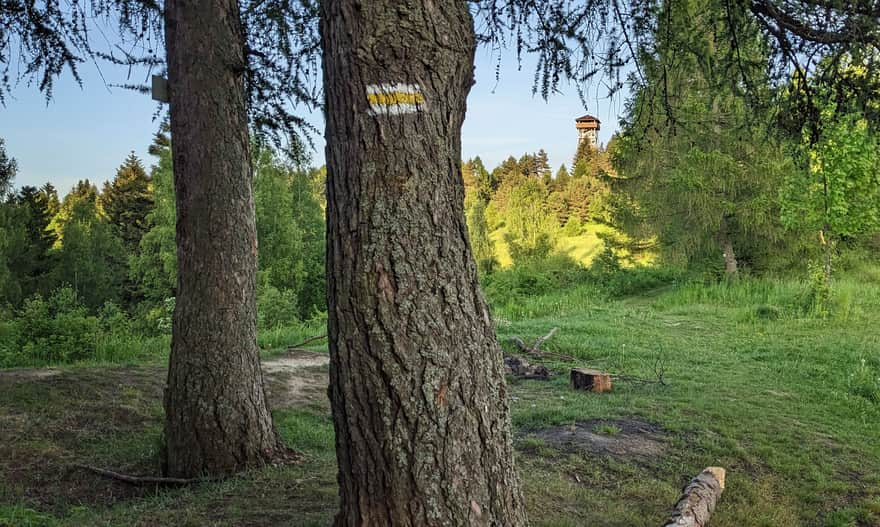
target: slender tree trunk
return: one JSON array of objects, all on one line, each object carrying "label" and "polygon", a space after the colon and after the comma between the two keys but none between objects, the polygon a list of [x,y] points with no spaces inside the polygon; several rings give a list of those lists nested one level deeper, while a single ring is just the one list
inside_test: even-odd
[{"label": "slender tree trunk", "polygon": [[460,132],[473,73],[475,38],[466,0],[325,0],[322,4],[322,40],[327,120],[329,341],[331,357],[330,395],[335,423],[341,504],[336,526],[522,526],[526,522],[510,438],[507,393],[500,352],[488,308],[479,287],[463,211]]},{"label": "slender tree trunk", "polygon": [[738,263],[729,231],[729,221],[727,217],[723,217],[722,220],[722,225],[720,235],[721,243],[723,247],[723,255],[725,263],[725,272],[728,277],[736,276],[738,269]]},{"label": "slender tree trunk", "polygon": [[244,80],[244,39],[236,0],[168,0],[165,5],[167,58],[171,101],[171,125],[177,212],[178,280],[171,353],[165,399],[165,469],[168,476],[183,477],[224,474],[264,463],[282,450],[266,401],[256,339],[255,283],[257,246]]},{"label": "slender tree trunk", "polygon": [[732,243],[729,239],[725,239],[724,247],[725,273],[729,276],[736,276],[738,269],[738,264]]},{"label": "slender tree trunk", "polygon": [[820,233],[820,240],[823,247],[823,270],[825,286],[830,288],[832,268],[831,265],[832,256],[831,251],[830,228],[828,225],[824,225]]}]

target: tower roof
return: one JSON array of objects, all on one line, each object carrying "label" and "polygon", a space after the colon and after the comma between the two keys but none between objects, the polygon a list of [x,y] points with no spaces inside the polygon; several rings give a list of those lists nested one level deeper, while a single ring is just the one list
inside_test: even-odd
[{"label": "tower roof", "polygon": [[600,124],[600,120],[594,116],[590,115],[585,115],[583,116],[575,119],[576,122],[587,122],[594,121]]}]

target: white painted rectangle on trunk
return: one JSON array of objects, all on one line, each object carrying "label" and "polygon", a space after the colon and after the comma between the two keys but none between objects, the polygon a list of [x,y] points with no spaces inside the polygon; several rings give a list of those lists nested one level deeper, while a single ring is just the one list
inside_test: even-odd
[{"label": "white painted rectangle on trunk", "polygon": [[393,84],[385,84],[367,85],[366,90],[371,115],[399,115],[419,112],[423,110],[425,105],[425,100],[418,85],[397,83]]}]

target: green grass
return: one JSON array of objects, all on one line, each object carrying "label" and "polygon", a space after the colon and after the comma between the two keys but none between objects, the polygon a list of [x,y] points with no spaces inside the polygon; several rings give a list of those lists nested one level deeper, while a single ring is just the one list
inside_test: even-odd
[{"label": "green grass", "polygon": [[[515,335],[528,341],[560,328],[544,349],[576,357],[577,363],[650,380],[662,369],[665,386],[617,381],[611,394],[572,392],[567,383],[567,363],[547,362],[557,374],[549,381],[512,381],[510,388],[514,440],[533,526],[657,526],[685,483],[706,466],[719,465],[728,469],[727,487],[712,520],[711,527],[874,527],[880,525],[880,360],[880,274],[871,272],[837,278],[829,318],[815,318],[804,305],[808,284],[794,280],[744,280],[714,284],[674,284],[633,296],[612,299],[597,285],[582,284],[536,296],[525,295],[493,308],[501,342]],[[284,441],[306,454],[303,464],[249,472],[225,482],[180,489],[134,491],[63,468],[73,462],[88,462],[137,472],[153,470],[161,422],[162,369],[150,366],[119,368],[81,366],[44,378],[0,378],[0,525],[221,525],[329,525],[336,508],[335,460],[332,423],[327,402],[276,408],[275,420]],[[578,422],[599,423],[587,429],[610,443],[634,437],[626,422],[650,424],[662,447],[662,454],[611,454],[552,443],[533,434],[551,427],[573,428]],[[263,343],[273,350],[317,333],[279,333]]]},{"label": "green grass", "polygon": [[[612,228],[596,223],[588,223],[579,236],[565,237],[559,237],[556,241],[554,253],[565,255],[585,266],[589,266],[595,257],[601,253],[604,247],[602,240],[598,238],[598,234],[610,232]],[[504,239],[507,229],[503,227],[491,232],[490,237],[493,244],[498,262],[502,269],[512,266],[512,261],[507,244]]]},{"label": "green grass", "polygon": [[[880,384],[880,336],[875,329],[880,321],[880,287],[862,280],[841,278],[836,285],[834,300],[838,307],[828,320],[807,317],[800,303],[806,286],[798,282],[745,281],[710,285],[683,285],[657,294],[607,302],[588,287],[523,300],[515,309],[496,309],[501,340],[516,334],[528,340],[544,334],[553,326],[561,329],[546,347],[610,371],[652,379],[658,361],[662,364],[667,387],[618,382],[612,394],[594,395],[567,392],[564,376],[543,385],[530,381],[514,385],[513,421],[516,429],[527,430],[597,418],[635,417],[661,426],[675,449],[648,465],[587,455],[567,459],[561,472],[552,468],[555,464],[527,454],[521,460],[532,499],[557,504],[543,510],[535,525],[646,525],[674,501],[678,487],[706,466],[719,465],[729,468],[728,488],[711,525],[798,526],[880,526],[877,502],[880,496],[880,409],[871,379]],[[599,478],[609,485],[588,486],[588,491],[575,479],[588,480],[598,465],[609,472]],[[778,317],[757,316],[763,306],[774,306]]]}]

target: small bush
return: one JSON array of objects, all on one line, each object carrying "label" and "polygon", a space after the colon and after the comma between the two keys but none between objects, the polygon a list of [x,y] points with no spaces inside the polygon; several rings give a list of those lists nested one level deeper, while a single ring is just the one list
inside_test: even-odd
[{"label": "small bush", "polygon": [[22,363],[25,359],[21,354],[19,341],[20,339],[20,324],[12,320],[8,321],[0,321],[0,367],[12,367]]},{"label": "small bush", "polygon": [[265,285],[260,288],[257,299],[258,315],[258,328],[263,329],[271,329],[296,324],[299,319],[299,311],[297,295],[295,291],[289,290],[280,290],[270,285]]},{"label": "small bush", "polygon": [[534,240],[529,242],[525,242],[510,234],[505,234],[504,239],[508,246],[510,256],[515,266],[520,265],[531,265],[547,260],[554,247],[554,242],[550,234],[543,232],[537,234]]},{"label": "small bush", "polygon": [[809,268],[809,272],[808,287],[805,294],[803,302],[804,308],[808,313],[821,318],[826,318],[830,315],[831,307],[831,287],[825,278],[823,264],[810,263]]},{"label": "small bush", "polygon": [[26,300],[20,318],[20,355],[31,365],[72,362],[89,358],[94,356],[96,345],[101,329],[98,318],[87,314],[87,310],[77,300],[75,292],[70,287],[63,287],[54,291],[47,301],[38,294]]},{"label": "small bush", "polygon": [[127,313],[121,309],[118,305],[112,302],[106,302],[100,311],[98,315],[103,333],[116,336],[123,335],[131,335],[131,321]]},{"label": "small bush", "polygon": [[585,280],[586,276],[586,269],[570,258],[562,255],[554,255],[540,260],[528,260],[516,264],[512,267],[495,272],[484,279],[483,286],[490,301],[495,304],[504,304],[525,298],[542,295],[555,290],[569,287]]},{"label": "small bush", "polygon": [[570,216],[560,232],[561,236],[568,237],[575,237],[580,235],[583,231],[583,225],[580,221],[575,215]]},{"label": "small bush", "polygon": [[617,273],[600,275],[596,280],[599,287],[612,297],[618,297],[631,296],[651,291],[665,286],[672,285],[681,279],[681,271],[662,267],[636,267],[620,269]]}]

